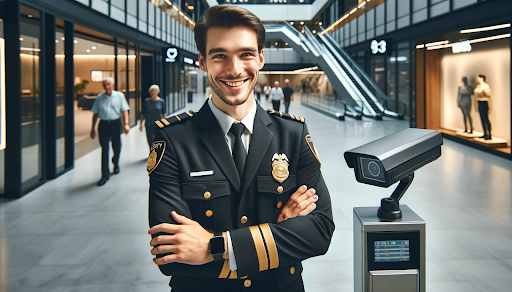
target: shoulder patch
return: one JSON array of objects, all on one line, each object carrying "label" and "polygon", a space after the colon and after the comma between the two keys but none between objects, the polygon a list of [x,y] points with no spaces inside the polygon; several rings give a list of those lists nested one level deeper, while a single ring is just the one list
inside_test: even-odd
[{"label": "shoulder patch", "polygon": [[165,151],[166,146],[166,142],[164,141],[156,141],[152,143],[149,156],[147,163],[147,168],[148,176],[157,167],[161,160]]},{"label": "shoulder patch", "polygon": [[165,119],[161,119],[154,122],[159,128],[163,128],[171,125],[179,123],[188,119],[192,118],[194,114],[194,112],[190,110],[179,114],[178,115],[174,115]]},{"label": "shoulder patch", "polygon": [[305,122],[305,118],[290,114],[285,113],[278,111],[276,111],[272,109],[268,109],[267,112],[270,114],[276,115],[283,118],[292,120],[297,121],[303,123]]},{"label": "shoulder patch", "polygon": [[311,151],[317,160],[320,164],[321,166],[321,161],[320,161],[318,152],[315,147],[312,140],[311,135],[307,134],[309,135],[306,135],[305,139]]}]

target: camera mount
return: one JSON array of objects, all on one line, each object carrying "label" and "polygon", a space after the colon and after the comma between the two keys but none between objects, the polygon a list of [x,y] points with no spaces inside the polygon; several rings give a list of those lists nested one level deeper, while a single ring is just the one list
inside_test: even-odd
[{"label": "camera mount", "polygon": [[402,212],[400,208],[399,201],[405,193],[411,184],[414,178],[414,173],[410,173],[406,178],[401,179],[397,187],[393,192],[391,196],[387,198],[383,198],[381,201],[381,205],[378,209],[378,217],[382,219],[386,219],[393,220],[402,218]]}]

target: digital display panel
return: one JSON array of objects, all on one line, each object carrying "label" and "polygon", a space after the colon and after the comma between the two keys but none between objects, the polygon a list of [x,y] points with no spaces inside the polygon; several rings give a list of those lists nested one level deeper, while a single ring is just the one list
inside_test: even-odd
[{"label": "digital display panel", "polygon": [[375,262],[406,262],[410,261],[410,244],[409,240],[389,240],[385,241],[375,241],[374,244]]}]

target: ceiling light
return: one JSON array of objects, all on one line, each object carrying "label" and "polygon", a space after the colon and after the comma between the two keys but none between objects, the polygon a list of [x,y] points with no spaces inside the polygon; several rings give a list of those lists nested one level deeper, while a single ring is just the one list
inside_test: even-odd
[{"label": "ceiling light", "polygon": [[470,29],[462,30],[459,32],[463,34],[468,33],[480,32],[493,30],[507,28],[511,26],[510,22],[506,24],[504,24],[492,26],[487,27]]},{"label": "ceiling light", "polygon": [[33,16],[29,14],[30,15],[26,15],[30,18],[34,17]]},{"label": "ceiling light", "polygon": [[302,21],[301,20],[300,25],[304,25],[304,22]]},{"label": "ceiling light", "polygon": [[57,40],[55,40],[55,43],[59,43],[59,41]]},{"label": "ceiling light", "polygon": [[74,40],[75,45],[77,43],[79,42],[76,40]]},{"label": "ceiling light", "polygon": [[293,25],[295,23],[292,21],[291,20],[290,25]]},{"label": "ceiling light", "polygon": [[25,40],[23,38],[19,38],[20,42],[21,41]]},{"label": "ceiling light", "polygon": [[65,40],[65,37],[61,37],[61,40]]},{"label": "ceiling light", "polygon": [[95,50],[97,48],[94,46],[92,46],[92,49]]},{"label": "ceiling light", "polygon": [[319,22],[320,27],[323,23],[321,22]]},{"label": "ceiling light", "polygon": [[493,40],[501,39],[510,37],[511,35],[509,32],[508,34],[504,34],[495,36],[487,37],[478,39],[470,40],[470,43],[478,43]]},{"label": "ceiling light", "polygon": [[363,6],[367,3],[363,1],[364,2],[361,2],[358,6],[358,8],[364,7]]},{"label": "ceiling light", "polygon": [[450,42],[446,40],[443,41],[440,41],[431,43],[427,43],[425,46],[427,47],[436,46],[447,44]]},{"label": "ceiling light", "polygon": [[313,30],[312,33],[315,34],[316,32],[316,30]]},{"label": "ceiling light", "polygon": [[275,42],[276,47],[278,44],[278,42]]},{"label": "ceiling light", "polygon": [[87,48],[86,52],[90,52],[89,48],[88,50]]},{"label": "ceiling light", "polygon": [[352,14],[357,11],[357,8],[355,8],[349,12],[351,13],[349,14]]}]

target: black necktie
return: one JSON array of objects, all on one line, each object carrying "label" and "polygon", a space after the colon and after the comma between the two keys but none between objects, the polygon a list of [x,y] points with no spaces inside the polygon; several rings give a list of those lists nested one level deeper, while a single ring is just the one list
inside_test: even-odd
[{"label": "black necktie", "polygon": [[232,151],[232,155],[239,175],[241,181],[244,169],[246,158],[246,151],[241,139],[241,135],[246,130],[245,126],[241,123],[233,123],[229,132],[233,134],[235,139]]}]

